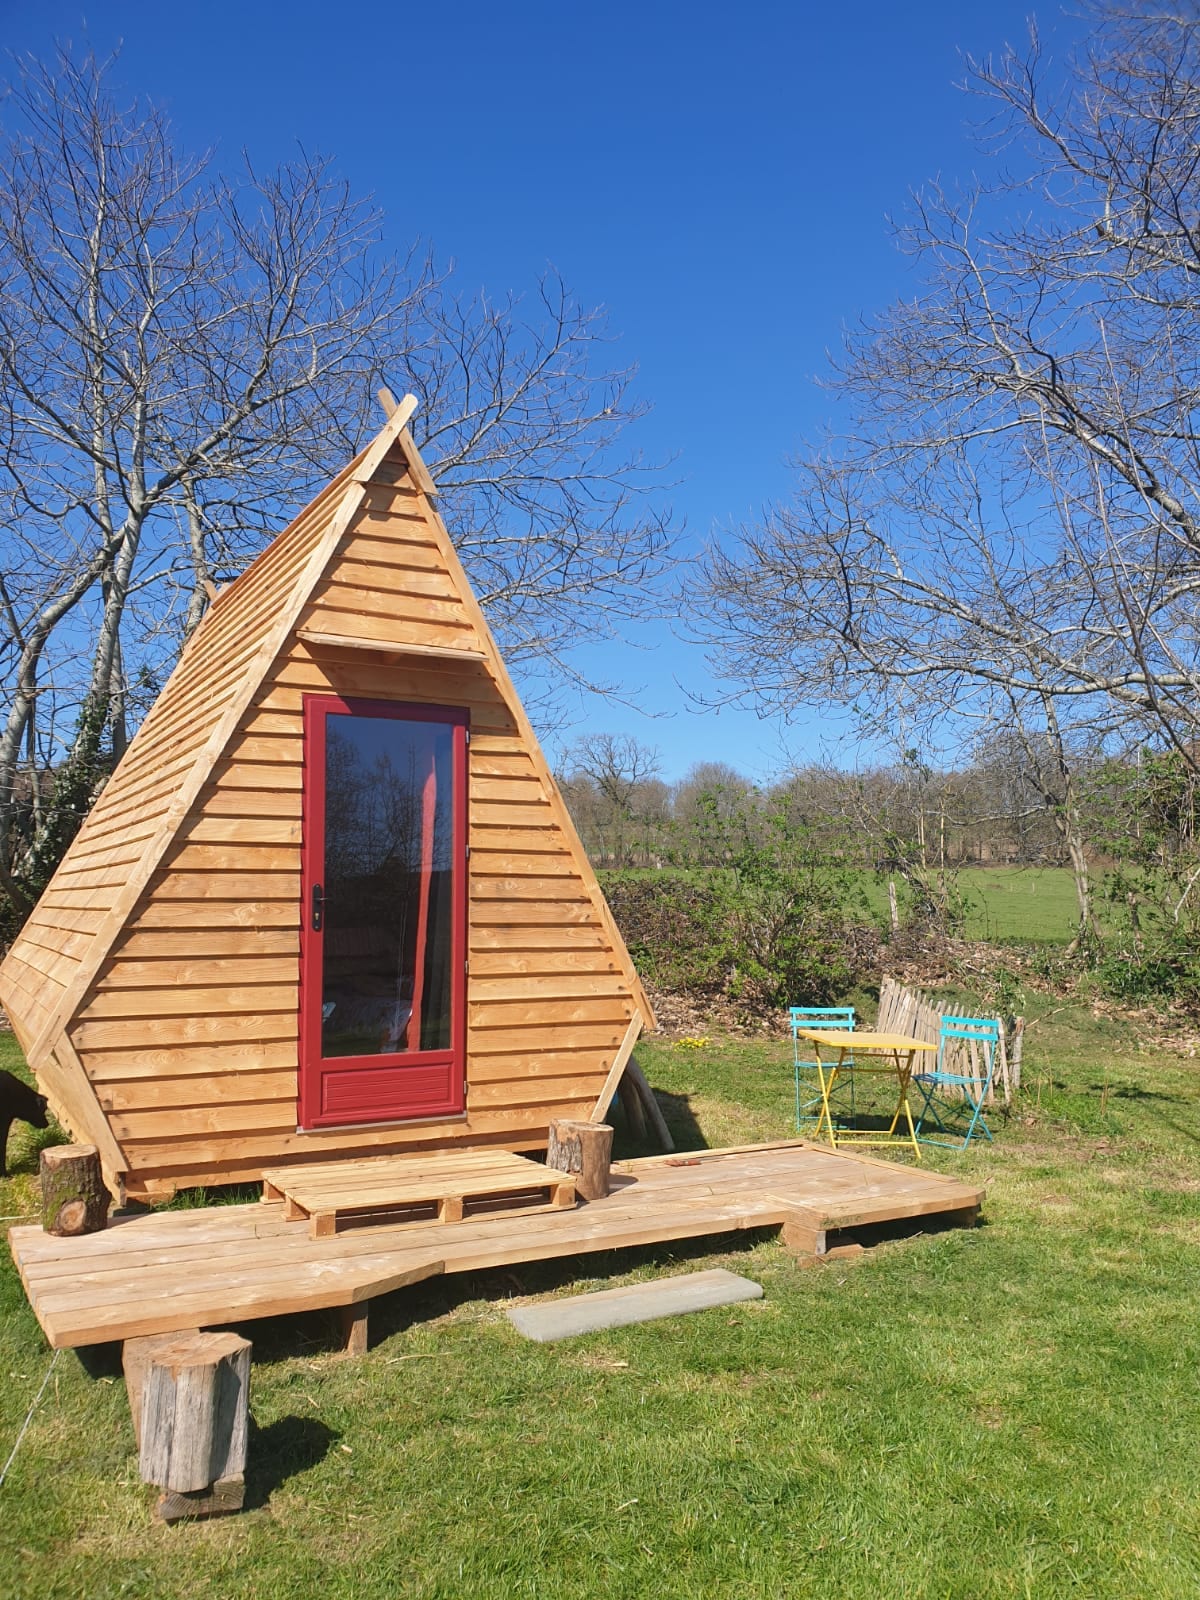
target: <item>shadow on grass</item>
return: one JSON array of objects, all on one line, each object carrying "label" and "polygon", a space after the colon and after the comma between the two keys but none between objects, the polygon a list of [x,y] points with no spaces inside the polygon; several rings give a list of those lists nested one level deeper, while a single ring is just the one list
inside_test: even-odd
[{"label": "shadow on grass", "polygon": [[497,1309],[513,1298],[549,1294],[570,1287],[580,1294],[604,1285],[611,1277],[625,1275],[647,1265],[668,1272],[717,1255],[734,1257],[750,1255],[759,1244],[779,1233],[777,1226],[635,1248],[598,1252],[581,1257],[535,1262],[481,1272],[439,1278],[371,1301],[371,1345],[440,1319],[480,1299]]},{"label": "shadow on grass", "polygon": [[[1155,1091],[1146,1090],[1135,1084],[1111,1084],[1108,1090],[1110,1098],[1136,1102],[1157,1102],[1181,1104],[1188,1103],[1189,1097],[1177,1094],[1168,1094]],[[1104,1087],[1103,1082],[1093,1082],[1089,1087],[1094,1093],[1103,1093]]]},{"label": "shadow on grass", "polygon": [[265,1507],[273,1493],[289,1479],[317,1465],[340,1438],[339,1433],[317,1418],[306,1416],[286,1416],[261,1428],[251,1421],[247,1457],[245,1510]]},{"label": "shadow on grass", "polygon": [[[678,1151],[694,1151],[711,1147],[690,1107],[689,1095],[672,1093],[652,1086],[653,1092]],[[614,1129],[613,1159],[620,1160],[661,1153],[661,1147],[652,1128],[648,1126],[644,1137],[636,1138],[619,1100],[614,1100],[608,1119]]]}]

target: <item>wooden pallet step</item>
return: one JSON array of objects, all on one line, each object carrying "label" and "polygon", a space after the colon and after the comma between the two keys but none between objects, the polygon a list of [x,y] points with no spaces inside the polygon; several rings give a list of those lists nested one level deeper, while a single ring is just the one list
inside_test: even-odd
[{"label": "wooden pallet step", "polygon": [[[468,1203],[510,1200],[524,1213],[545,1209],[568,1210],[576,1202],[575,1177],[506,1150],[392,1156],[271,1170],[263,1174],[265,1200],[283,1199],[285,1221],[308,1219],[313,1239],[334,1237],[341,1223],[395,1222],[395,1212],[433,1207],[438,1223],[461,1223]],[[546,1198],[538,1204],[529,1200],[545,1191]],[[413,1222],[427,1223],[430,1219],[423,1216]]]}]

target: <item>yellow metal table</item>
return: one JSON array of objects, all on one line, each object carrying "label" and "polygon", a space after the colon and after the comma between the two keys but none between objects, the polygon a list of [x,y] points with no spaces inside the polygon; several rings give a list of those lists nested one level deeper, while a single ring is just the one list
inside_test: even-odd
[{"label": "yellow metal table", "polygon": [[[814,1045],[822,1105],[814,1138],[820,1139],[823,1127],[833,1148],[843,1143],[883,1146],[893,1144],[902,1116],[907,1127],[907,1137],[918,1161],[922,1157],[916,1137],[909,1100],[909,1088],[917,1055],[922,1052],[936,1052],[936,1046],[907,1036],[854,1030],[801,1030],[797,1034]],[[890,1126],[883,1136],[873,1129],[835,1129],[829,1098],[839,1076],[848,1073],[895,1077],[898,1090],[897,1104]]]}]

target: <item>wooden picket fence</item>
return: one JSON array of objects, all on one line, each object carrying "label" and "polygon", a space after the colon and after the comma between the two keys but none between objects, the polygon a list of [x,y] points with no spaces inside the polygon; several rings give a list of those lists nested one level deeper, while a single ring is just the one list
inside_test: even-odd
[{"label": "wooden picket fence", "polygon": [[[909,988],[885,976],[881,984],[877,1027],[879,1031],[913,1037],[937,1046],[943,1017],[962,1017],[971,1014],[963,1006],[936,1002],[921,991]],[[1020,1086],[1024,1018],[996,1019],[1000,1026],[998,1059],[987,1103],[995,1106],[998,1098],[1005,1107],[1010,1106]],[[947,1040],[945,1058],[949,1070],[971,1076],[978,1086],[987,1075],[981,1047],[974,1040]]]}]

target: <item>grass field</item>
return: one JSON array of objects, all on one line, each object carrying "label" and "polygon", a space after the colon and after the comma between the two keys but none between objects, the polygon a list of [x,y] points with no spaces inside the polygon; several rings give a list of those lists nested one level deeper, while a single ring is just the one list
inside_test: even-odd
[{"label": "grass field", "polygon": [[[1001,943],[1064,945],[1073,937],[1078,919],[1077,902],[1072,872],[1066,868],[1012,867],[960,869],[954,880],[966,903],[967,915],[963,932],[966,938]],[[882,923],[887,915],[887,886],[864,872],[861,886],[875,916]]]},{"label": "grass field", "polygon": [[[432,1597],[739,1597],[1085,1597],[1089,1600],[1192,1600],[1200,1590],[1200,1318],[1200,1088],[1197,1063],[1141,1049],[1131,1027],[1035,997],[1027,1002],[1026,1101],[989,1148],[929,1157],[936,1166],[987,1180],[986,1226],[883,1241],[859,1259],[800,1271],[773,1238],[621,1255],[418,1286],[381,1303],[378,1344],[357,1364],[336,1358],[319,1318],[256,1326],[249,1512],[204,1526],[152,1527],[137,1474],[122,1383],[89,1378],[71,1353],[61,1355],[0,1496],[0,1595],[42,1600],[195,1600]],[[787,1044],[714,1040],[697,1048],[650,1044],[639,1054],[683,1143],[727,1143],[786,1134],[791,1096]],[[522,1342],[502,1315],[509,1297],[561,1293],[719,1263],[762,1281],[764,1301],[544,1347]],[[7,1455],[51,1359],[7,1258],[0,1269],[0,1466]],[[24,1128],[11,1139],[14,1175],[0,1186],[0,1213],[29,1213],[34,1193],[34,1146]]]}]

